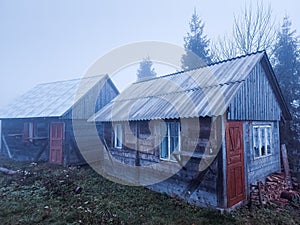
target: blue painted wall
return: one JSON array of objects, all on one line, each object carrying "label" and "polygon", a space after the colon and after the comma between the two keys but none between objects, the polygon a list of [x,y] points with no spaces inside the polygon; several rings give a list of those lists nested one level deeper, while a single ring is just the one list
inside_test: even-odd
[{"label": "blue painted wall", "polygon": [[[275,172],[280,171],[281,167],[280,162],[280,153],[279,130],[279,122],[273,122],[244,122],[244,144],[246,177],[247,183],[247,191],[249,188],[250,183],[255,183],[259,180],[264,181],[266,177],[271,173]],[[273,133],[272,131],[271,155],[258,158],[254,158],[253,141],[253,125],[263,125],[265,124],[271,124]]]}]

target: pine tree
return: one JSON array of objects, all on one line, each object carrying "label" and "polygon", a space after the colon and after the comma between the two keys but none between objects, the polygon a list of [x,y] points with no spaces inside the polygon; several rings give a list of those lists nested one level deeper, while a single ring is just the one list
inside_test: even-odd
[{"label": "pine tree", "polygon": [[157,75],[154,69],[153,67],[152,69],[153,64],[149,57],[145,57],[141,63],[140,62],[139,69],[137,71],[137,79],[140,80],[146,79],[149,78],[153,78]]},{"label": "pine tree", "polygon": [[211,63],[211,58],[209,52],[209,44],[210,42],[206,35],[205,36],[203,32],[204,30],[204,23],[199,17],[196,12],[196,10],[195,9],[189,24],[190,28],[190,32],[188,32],[186,37],[184,37],[184,47],[187,53],[183,55],[181,60],[183,69],[191,69],[199,67],[209,63]]}]

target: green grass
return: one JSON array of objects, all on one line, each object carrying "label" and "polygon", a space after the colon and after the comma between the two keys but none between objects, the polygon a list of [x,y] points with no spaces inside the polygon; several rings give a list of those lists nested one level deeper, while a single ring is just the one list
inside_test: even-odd
[{"label": "green grass", "polygon": [[[232,213],[221,214],[215,210],[196,207],[188,204],[178,199],[154,192],[142,187],[133,187],[117,184],[107,180],[99,175],[87,166],[79,168],[65,168],[44,163],[39,163],[35,166],[28,163],[15,162],[0,158],[0,166],[12,169],[24,171],[14,175],[8,175],[0,174],[0,218],[1,224],[150,224],[254,224],[300,224],[299,212],[293,208],[289,209],[263,208],[253,208],[250,212],[247,208],[243,208]],[[75,190],[76,187],[81,187],[82,191],[76,195]]]}]

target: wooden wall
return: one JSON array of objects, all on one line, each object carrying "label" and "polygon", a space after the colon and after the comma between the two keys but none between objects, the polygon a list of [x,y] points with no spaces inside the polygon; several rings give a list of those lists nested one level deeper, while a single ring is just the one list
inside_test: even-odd
[{"label": "wooden wall", "polygon": [[[274,172],[280,171],[281,167],[280,160],[280,151],[279,128],[279,122],[255,122],[248,122],[244,122],[243,128],[244,130],[244,139],[246,172],[246,179],[248,183],[246,188],[249,194],[249,187],[250,183],[255,183],[259,180],[264,181],[266,176]],[[259,158],[254,158],[253,143],[253,132],[252,125],[267,124],[271,124],[273,129],[272,136],[272,140],[271,155],[266,156]]]},{"label": "wooden wall", "polygon": [[65,166],[72,165],[79,165],[89,163],[92,161],[97,161],[101,153],[100,150],[101,147],[99,143],[101,141],[98,135],[98,130],[97,132],[96,127],[93,123],[89,123],[85,120],[65,120],[65,131],[66,135],[65,140],[63,160]]},{"label": "wooden wall", "polygon": [[251,121],[249,120],[264,121],[280,121],[281,115],[281,110],[274,93],[263,68],[260,63],[255,66],[250,75],[245,82],[234,98],[229,107],[228,120],[244,120]]},{"label": "wooden wall", "polygon": [[110,79],[109,79],[104,82],[100,82],[88,91],[88,93],[82,98],[73,106],[72,110],[70,110],[61,118],[66,119],[88,119],[96,112],[118,95],[119,93],[118,91]]},{"label": "wooden wall", "polygon": [[[12,119],[2,120],[2,132],[1,141],[3,146],[1,151],[4,155],[8,157],[9,155],[6,145],[7,144],[8,147],[13,159],[18,160],[33,160],[36,158],[44,144],[48,144],[48,140],[35,141],[34,143],[29,142],[28,140],[24,140],[24,123],[29,122],[33,122],[35,123],[42,122],[47,124],[47,135],[49,138],[49,125],[52,120],[46,119],[41,118],[39,119]],[[49,144],[39,157],[39,160],[47,161],[49,157]],[[5,144],[3,138],[4,137],[6,143]]]},{"label": "wooden wall", "polygon": [[[212,118],[206,117],[204,118],[192,118],[180,120],[181,128],[181,151],[185,153],[181,155],[182,165],[177,162],[172,162],[162,161],[159,156],[160,132],[160,123],[163,121],[150,121],[122,122],[123,134],[123,145],[122,149],[114,148],[113,144],[114,140],[113,127],[117,122],[112,124],[108,123],[103,124],[103,136],[111,154],[114,159],[125,164],[134,166],[149,167],[154,164],[162,165],[156,168],[161,173],[172,173],[172,167],[183,167],[167,179],[159,183],[149,186],[152,189],[160,192],[164,192],[171,195],[177,195],[189,201],[199,205],[204,205],[219,206],[219,196],[218,189],[222,189],[222,184],[220,187],[220,179],[223,179],[222,174],[222,160],[216,160],[223,155],[218,153],[221,149],[221,142],[218,146],[216,138],[220,140],[221,132],[221,127],[212,125]],[[140,134],[139,130],[141,126],[146,126],[150,124],[148,129],[153,131],[151,135]],[[209,167],[204,166],[203,155],[209,154],[214,156],[208,162]],[[214,120],[220,123],[220,119]],[[215,137],[212,139],[209,137]]]},{"label": "wooden wall", "polygon": [[[26,161],[34,161],[36,160],[49,161],[49,152],[50,128],[51,122],[62,122],[66,125],[64,127],[65,129],[63,145],[63,165],[67,166],[70,165],[86,164],[85,160],[82,155],[77,144],[77,140],[74,136],[72,120],[49,119],[40,119],[36,118],[34,119],[15,119],[3,120],[2,133],[8,146],[13,159],[17,160]],[[33,143],[24,140],[24,123],[31,122],[37,123],[40,122],[46,122],[48,131],[46,135],[47,139],[48,140],[36,141]],[[94,124],[89,123],[85,120],[77,120],[76,123],[77,129],[82,132],[77,132],[77,137],[87,148],[87,144],[91,149],[97,150],[98,146],[92,142],[95,135],[91,135],[90,128]],[[1,153],[8,157],[9,157],[6,147],[2,147]],[[42,149],[44,144],[47,144],[47,146],[38,158],[36,158]],[[100,138],[97,136],[98,140]]]}]

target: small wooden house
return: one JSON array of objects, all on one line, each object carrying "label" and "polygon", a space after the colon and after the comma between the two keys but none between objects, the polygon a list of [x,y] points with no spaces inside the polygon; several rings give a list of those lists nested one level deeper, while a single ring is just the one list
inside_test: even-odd
[{"label": "small wooden house", "polygon": [[102,135],[104,150],[104,159],[102,165],[105,173],[123,180],[127,183],[145,185],[154,190],[177,196],[199,205],[221,208],[229,208],[244,201],[249,193],[249,184],[265,178],[268,174],[280,170],[280,149],[279,126],[280,121],[289,120],[291,116],[284,100],[266,53],[258,52],[212,64],[208,66],[188,71],[176,73],[134,83],[112,101],[89,119],[103,125]]},{"label": "small wooden house", "polygon": [[0,112],[0,118],[2,121],[2,130],[1,135],[2,147],[1,153],[13,159],[20,160],[45,160],[53,163],[66,165],[83,163],[84,160],[79,150],[74,136],[73,127],[74,121],[78,121],[81,125],[83,130],[88,126],[87,119],[113,99],[118,94],[118,90],[107,75],[78,79],[48,83],[38,85],[14,101]]}]

